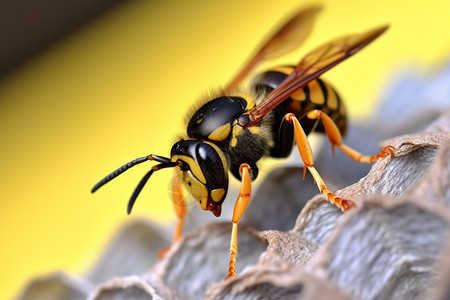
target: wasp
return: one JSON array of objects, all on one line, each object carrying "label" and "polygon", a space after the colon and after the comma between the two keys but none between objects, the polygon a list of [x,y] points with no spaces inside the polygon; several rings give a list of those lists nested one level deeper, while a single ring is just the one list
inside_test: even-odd
[{"label": "wasp", "polygon": [[312,131],[326,133],[334,152],[335,146],[356,161],[371,163],[383,157],[394,155],[394,148],[389,145],[373,156],[365,156],[342,143],[342,136],[345,132],[347,121],[345,105],[336,90],[324,79],[319,78],[323,73],[356,53],[374,40],[387,30],[388,26],[383,26],[358,34],[348,35],[328,42],[308,53],[297,65],[277,67],[254,76],[246,89],[239,88],[248,76],[261,62],[281,56],[295,49],[302,44],[311,31],[314,18],[321,7],[308,7],[298,12],[268,38],[232,80],[215,96],[203,103],[188,119],[186,135],[172,146],[169,158],[153,154],[133,160],[114,171],[91,188],[93,192],[135,165],[148,161],[157,162],[139,182],[128,203],[128,213],[130,213],[137,197],[153,173],[166,168],[173,168],[175,172],[172,188],[178,223],[174,240],[180,239],[186,211],[184,207],[181,186],[185,187],[203,210],[211,211],[217,218],[221,213],[221,206],[226,197],[229,183],[229,172],[241,182],[240,192],[233,209],[228,279],[236,275],[236,258],[238,251],[238,224],[248,205],[251,197],[251,182],[258,177],[258,161],[264,157],[285,158],[290,154],[295,142],[304,165],[303,178],[307,169],[313,177],[320,191],[332,203],[344,212],[356,206],[354,202],[337,196],[328,189],[314,165],[314,158],[307,136]]}]

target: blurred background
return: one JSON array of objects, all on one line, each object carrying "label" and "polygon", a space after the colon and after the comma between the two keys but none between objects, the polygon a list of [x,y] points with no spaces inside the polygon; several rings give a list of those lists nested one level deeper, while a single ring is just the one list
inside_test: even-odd
[{"label": "blurred background", "polygon": [[[30,278],[61,269],[74,274],[82,274],[97,258],[114,231],[129,218],[143,217],[167,224],[175,220],[167,194],[171,171],[162,171],[153,176],[134,207],[132,216],[126,216],[126,205],[132,190],[151,164],[137,166],[93,195],[89,192],[91,187],[106,174],[132,159],[152,153],[167,156],[174,141],[182,134],[186,111],[205,93],[226,83],[270,29],[291,13],[311,2],[281,0],[225,1],[131,1],[106,0],[61,2],[56,0],[30,1],[0,1],[0,193],[0,299],[11,299]],[[438,0],[431,2],[403,0],[397,1],[324,0],[320,2],[323,7],[311,36],[301,49],[275,62],[266,63],[263,68],[279,63],[295,63],[308,51],[331,38],[388,23],[392,26],[383,36],[363,51],[326,74],[345,98],[352,118],[359,121],[369,118],[378,98],[396,75],[402,72],[430,72],[447,62],[450,48],[450,1]]]}]

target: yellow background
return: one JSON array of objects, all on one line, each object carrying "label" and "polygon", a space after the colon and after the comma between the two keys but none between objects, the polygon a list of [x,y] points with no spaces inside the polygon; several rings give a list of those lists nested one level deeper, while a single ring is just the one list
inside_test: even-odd
[{"label": "yellow background", "polygon": [[[153,153],[167,156],[177,135],[182,134],[185,112],[202,94],[226,82],[267,32],[285,16],[302,5],[301,1],[274,0],[234,1],[206,1],[128,1],[110,11],[52,47],[0,82],[0,189],[0,299],[10,299],[30,277],[59,269],[80,275],[95,260],[114,230],[128,218],[125,212],[128,197],[150,164],[138,166],[93,195],[89,193],[91,186],[110,171],[134,158]],[[321,1],[324,6],[312,35],[302,49],[279,62],[296,63],[302,54],[330,38],[343,34],[362,31],[381,24],[390,23],[390,30],[371,46],[326,74],[346,98],[353,117],[369,116],[375,100],[392,77],[392,72],[405,67],[429,70],[444,62],[450,48],[450,4],[449,0],[435,1],[351,1]],[[171,171],[162,171],[153,177],[135,205],[133,217],[143,216],[164,222],[174,220],[166,194]]]}]

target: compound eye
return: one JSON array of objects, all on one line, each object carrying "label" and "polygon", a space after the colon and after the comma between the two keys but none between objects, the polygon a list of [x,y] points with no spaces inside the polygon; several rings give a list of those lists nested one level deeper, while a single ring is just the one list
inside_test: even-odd
[{"label": "compound eye", "polygon": [[[197,162],[206,180],[206,185],[210,191],[218,189],[223,189],[227,190],[228,186],[228,171],[226,161],[218,148],[214,145],[210,143],[199,143],[196,150]],[[218,197],[214,197],[217,199]]]}]

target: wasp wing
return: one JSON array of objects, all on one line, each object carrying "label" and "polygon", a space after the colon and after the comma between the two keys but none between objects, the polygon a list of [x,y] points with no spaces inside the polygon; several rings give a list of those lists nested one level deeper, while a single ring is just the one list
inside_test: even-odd
[{"label": "wasp wing", "polygon": [[227,94],[235,90],[244,79],[258,64],[264,60],[277,58],[299,47],[306,39],[312,30],[314,18],[316,14],[321,8],[318,6],[311,6],[300,11],[292,17],[262,45],[245,66],[235,77],[224,90],[224,94]]},{"label": "wasp wing", "polygon": [[249,114],[249,122],[246,126],[253,125],[257,123],[269,112],[275,107],[289,97],[291,94],[305,86],[310,81],[318,77],[326,71],[353,55],[371,42],[388,29],[388,26],[383,26],[360,34],[350,35],[336,39],[317,48],[309,53],[301,60],[292,73],[264,98]]}]

